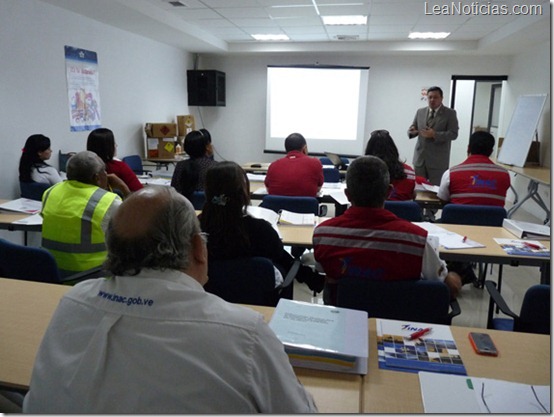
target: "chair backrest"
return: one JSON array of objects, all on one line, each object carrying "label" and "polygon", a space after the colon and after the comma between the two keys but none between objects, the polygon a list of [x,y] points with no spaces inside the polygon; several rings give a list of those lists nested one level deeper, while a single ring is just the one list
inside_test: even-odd
[{"label": "chair backrest", "polygon": [[423,213],[421,208],[417,202],[413,201],[386,201],[384,208],[390,211],[399,217],[412,222],[423,222]]},{"label": "chair backrest", "polygon": [[46,183],[32,182],[21,182],[20,180],[20,185],[21,197],[39,201],[41,201],[44,191],[50,187],[50,184]]},{"label": "chair backrest", "polygon": [[66,168],[68,159],[76,153],[77,152],[62,153],[60,149],[58,153],[59,171],[62,172],[67,172]]},{"label": "chair backrest", "polygon": [[56,261],[50,253],[46,250],[41,248],[18,245],[0,238],[0,276],[7,278],[50,283],[60,283],[61,281],[59,272]]},{"label": "chair backrest", "polygon": [[192,195],[190,200],[196,210],[202,210],[206,200],[205,192],[203,191],[194,191]]},{"label": "chair backrest", "polygon": [[263,197],[260,206],[278,212],[282,209],[298,213],[312,213],[319,216],[319,201],[314,197],[281,196],[277,195],[267,195]]},{"label": "chair backrest", "polygon": [[141,157],[138,155],[130,155],[122,158],[122,161],[126,163],[131,169],[134,173],[138,175],[142,175],[144,173],[142,161]]},{"label": "chair backrest", "polygon": [[550,334],[551,295],[550,290],[550,285],[539,284],[531,287],[526,291],[522,304],[519,318],[514,321],[514,331],[544,334]]},{"label": "chair backrest", "polygon": [[329,158],[327,157],[320,157],[319,159],[323,166],[324,165],[333,165],[333,164]]},{"label": "chair backrest", "polygon": [[324,180],[324,182],[340,182],[340,171],[336,168],[323,168]]},{"label": "chair backrest", "polygon": [[440,222],[450,224],[480,225],[481,226],[502,226],[503,219],[507,217],[506,210],[502,207],[496,206],[476,205],[454,204],[448,204],[443,207]]},{"label": "chair backrest", "polygon": [[449,311],[450,307],[450,295],[448,287],[443,282],[426,280],[394,281],[378,281],[360,278],[347,277],[338,280],[337,289],[337,306],[366,311],[370,317],[444,324],[451,324],[452,317]]},{"label": "chair backrest", "polygon": [[272,261],[267,258],[261,257],[249,257],[229,260],[210,260],[208,266],[208,274],[209,278],[208,282],[204,287],[206,291],[214,294],[229,302],[236,303],[271,306],[276,306],[277,300],[275,285],[275,276],[274,267]]}]

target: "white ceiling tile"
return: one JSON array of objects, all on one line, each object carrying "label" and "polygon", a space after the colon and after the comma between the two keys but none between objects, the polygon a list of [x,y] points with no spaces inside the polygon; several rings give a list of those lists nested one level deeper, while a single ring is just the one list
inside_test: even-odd
[{"label": "white ceiling tile", "polygon": [[203,4],[211,8],[232,8],[239,7],[237,8],[248,7],[256,7],[261,6],[257,0],[201,0]]},{"label": "white ceiling tile", "polygon": [[269,16],[265,9],[260,7],[256,8],[245,7],[243,8],[220,8],[216,9],[219,14],[224,17],[229,19],[236,18],[269,18]]},{"label": "white ceiling tile", "polygon": [[293,18],[302,17],[316,17],[318,16],[314,7],[308,6],[303,6],[301,7],[273,7],[264,9],[268,15],[274,18],[284,18],[295,17]]}]

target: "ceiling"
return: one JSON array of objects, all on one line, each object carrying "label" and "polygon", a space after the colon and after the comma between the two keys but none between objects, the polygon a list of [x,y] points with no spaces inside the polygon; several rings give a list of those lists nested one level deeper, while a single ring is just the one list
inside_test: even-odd
[{"label": "ceiling", "polygon": [[[403,0],[147,0],[41,0],[48,3],[128,31],[195,53],[215,53],[219,54],[273,52],[304,52],[417,53],[516,54],[533,45],[550,39],[551,14],[549,0],[499,0],[477,1]],[[368,24],[361,26],[323,26],[321,15],[368,15]],[[452,32],[445,40],[414,41],[407,38],[411,31],[439,31]],[[287,34],[290,41],[266,42],[253,40],[251,34]],[[524,14],[492,15],[503,6],[509,12],[539,12]]]}]

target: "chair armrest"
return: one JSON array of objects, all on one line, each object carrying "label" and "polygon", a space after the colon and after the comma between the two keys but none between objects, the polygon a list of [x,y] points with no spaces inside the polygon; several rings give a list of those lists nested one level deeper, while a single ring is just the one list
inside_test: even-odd
[{"label": "chair armrest", "polygon": [[452,318],[461,314],[461,309],[459,304],[457,300],[451,300],[450,303],[450,310],[451,310],[448,315],[448,316],[451,320]]},{"label": "chair armrest", "polygon": [[87,279],[93,278],[97,278],[105,275],[102,265],[88,270],[77,273],[61,279],[61,283],[65,285],[74,285],[78,283]]},{"label": "chair armrest", "polygon": [[285,288],[289,286],[292,283],[296,276],[301,265],[301,264],[300,260],[296,259],[295,260],[292,265],[285,278],[281,286],[281,288]]},{"label": "chair armrest", "polygon": [[494,281],[486,280],[484,284],[490,297],[489,303],[489,307],[487,323],[487,328],[492,328],[492,319],[493,315],[494,305],[497,305],[501,312],[506,315],[513,318],[513,319],[517,319],[518,317],[508,306],[498,290]]}]

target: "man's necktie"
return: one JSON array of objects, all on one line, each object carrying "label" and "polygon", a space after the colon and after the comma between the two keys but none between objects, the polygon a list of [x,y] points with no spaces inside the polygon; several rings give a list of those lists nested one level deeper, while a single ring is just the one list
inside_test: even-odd
[{"label": "man's necktie", "polygon": [[432,110],[430,111],[428,116],[427,123],[428,125],[431,124],[434,118],[435,111],[434,109],[430,109]]}]

